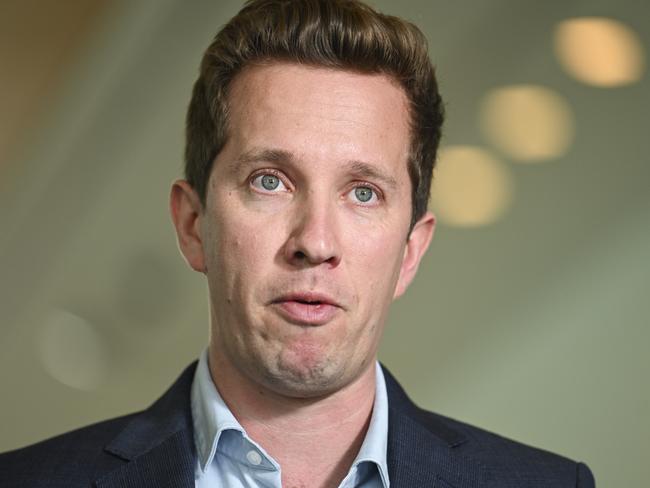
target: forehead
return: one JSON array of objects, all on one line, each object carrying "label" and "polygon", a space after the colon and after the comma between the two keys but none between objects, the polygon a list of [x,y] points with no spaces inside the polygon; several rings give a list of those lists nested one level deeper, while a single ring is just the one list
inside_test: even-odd
[{"label": "forehead", "polygon": [[314,161],[325,160],[369,160],[384,164],[406,164],[410,147],[410,120],[407,98],[403,90],[392,78],[382,74],[362,74],[348,71],[286,63],[273,63],[249,66],[236,76],[231,85],[228,99],[229,113],[228,145],[239,147],[243,151],[265,148],[286,150]]}]

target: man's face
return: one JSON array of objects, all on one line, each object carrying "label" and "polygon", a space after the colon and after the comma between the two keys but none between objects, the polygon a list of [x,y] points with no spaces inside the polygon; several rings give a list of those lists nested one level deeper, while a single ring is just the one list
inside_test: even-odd
[{"label": "man's face", "polygon": [[208,185],[206,205],[197,220],[203,254],[193,267],[207,270],[211,307],[211,352],[249,380],[283,395],[309,397],[336,391],[368,372],[374,361],[390,303],[405,290],[430,239],[434,223],[430,214],[421,219],[407,243],[411,211],[411,185],[407,169],[410,142],[408,104],[402,89],[385,76],[278,63],[247,68],[234,79],[229,96],[228,142],[215,160]]}]

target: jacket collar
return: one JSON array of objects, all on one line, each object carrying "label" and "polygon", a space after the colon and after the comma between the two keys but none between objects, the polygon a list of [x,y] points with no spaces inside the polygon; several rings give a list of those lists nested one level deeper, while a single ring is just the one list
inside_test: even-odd
[{"label": "jacket collar", "polygon": [[98,488],[137,487],[158,487],[193,488],[196,453],[194,447],[190,400],[190,390],[196,367],[196,361],[187,368],[161,398],[143,412],[135,416],[122,432],[105,447],[106,451],[129,462],[95,481]]},{"label": "jacket collar", "polygon": [[469,441],[463,434],[451,427],[443,417],[423,410],[416,406],[388,370],[384,368],[389,404],[388,459],[388,466],[391,488],[404,488],[416,486],[443,488],[476,488],[485,486],[487,476],[485,467],[473,459],[463,456],[461,446]]},{"label": "jacket collar", "polygon": [[[190,400],[190,391],[197,363],[195,360],[180,376],[164,395],[146,410],[135,416],[122,432],[105,447],[106,451],[128,462],[96,481],[97,488],[140,487],[193,487],[196,462]],[[389,407],[388,450],[387,459],[391,488],[409,488],[415,486],[443,488],[476,488],[484,486],[486,475],[484,466],[462,455],[459,448],[468,440],[465,436],[447,424],[442,417],[420,409],[412,402],[390,372],[382,366],[386,384]]]}]

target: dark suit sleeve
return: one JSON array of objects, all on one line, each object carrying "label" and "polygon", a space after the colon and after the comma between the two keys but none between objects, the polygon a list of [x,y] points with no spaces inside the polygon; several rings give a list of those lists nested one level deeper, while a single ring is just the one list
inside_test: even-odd
[{"label": "dark suit sleeve", "polygon": [[583,463],[577,463],[577,479],[576,488],[595,488],[595,481],[593,476],[588,466]]}]

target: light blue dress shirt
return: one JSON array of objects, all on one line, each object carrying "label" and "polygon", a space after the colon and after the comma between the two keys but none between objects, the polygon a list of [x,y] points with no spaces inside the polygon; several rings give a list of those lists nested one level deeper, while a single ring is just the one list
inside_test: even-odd
[{"label": "light blue dress shirt", "polygon": [[[197,465],[195,471],[195,488],[227,487],[232,488],[281,488],[281,467],[262,447],[249,437],[222,399],[213,382],[209,370],[207,348],[200,357],[191,389],[191,402],[194,430],[194,438],[197,454]],[[373,410],[367,433],[357,456],[339,488],[390,488],[386,461],[388,422],[388,403],[384,377],[380,366],[376,362],[376,388]]]}]

